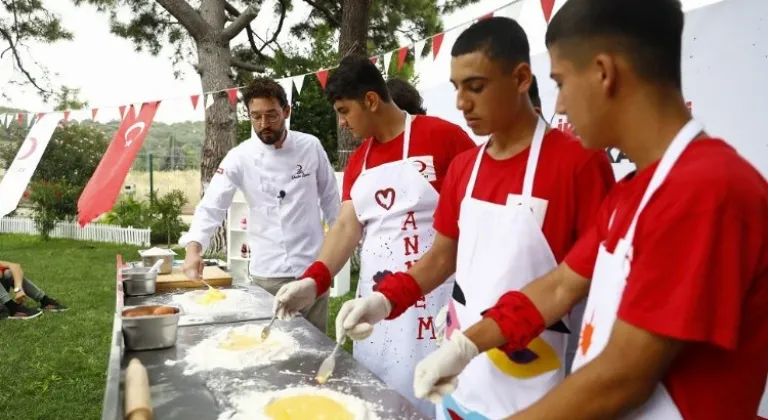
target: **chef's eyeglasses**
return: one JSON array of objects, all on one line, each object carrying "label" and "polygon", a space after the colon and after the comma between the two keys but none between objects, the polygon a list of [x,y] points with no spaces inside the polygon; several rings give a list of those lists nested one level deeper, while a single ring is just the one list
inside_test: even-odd
[{"label": "chef's eyeglasses", "polygon": [[275,122],[279,119],[279,115],[276,113],[270,113],[260,114],[250,113],[250,119],[256,124],[262,125],[271,124]]}]

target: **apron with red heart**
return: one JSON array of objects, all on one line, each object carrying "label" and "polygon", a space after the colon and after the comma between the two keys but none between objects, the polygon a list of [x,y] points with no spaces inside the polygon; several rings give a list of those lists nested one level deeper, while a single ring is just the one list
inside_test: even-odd
[{"label": "apron with red heart", "polygon": [[[440,196],[415,165],[420,164],[408,161],[412,117],[406,114],[402,159],[368,169],[366,165],[370,147],[366,152],[361,173],[351,189],[351,199],[364,230],[360,256],[361,260],[357,296],[364,297],[371,294],[375,285],[388,272],[407,271],[432,245],[435,235],[433,227],[433,215]],[[363,341],[354,343],[354,357],[391,387],[404,396],[425,414],[434,417],[434,404],[416,398],[413,393],[413,376],[416,364],[437,348],[437,340],[434,316],[448,301],[454,283],[451,278],[396,319],[378,323],[370,337]]]},{"label": "apron with red heart", "polygon": [[[589,294],[584,314],[579,347],[572,365],[572,371],[575,372],[600,354],[608,342],[619,308],[630,269],[630,259],[637,221],[645,206],[658,188],[664,181],[669,172],[688,145],[704,128],[692,119],[680,131],[668,147],[655,171],[636,211],[633,219],[624,237],[619,240],[613,252],[608,252],[604,244],[600,244],[592,277]],[[623,419],[667,420],[681,420],[682,416],[664,385],[659,383],[649,401]]]}]

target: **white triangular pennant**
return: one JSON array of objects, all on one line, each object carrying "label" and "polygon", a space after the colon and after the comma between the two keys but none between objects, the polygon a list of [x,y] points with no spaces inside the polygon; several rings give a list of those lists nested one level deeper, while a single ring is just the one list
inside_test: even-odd
[{"label": "white triangular pennant", "polygon": [[393,52],[389,52],[384,54],[384,69],[383,73],[385,77],[388,75],[389,70],[392,58]]},{"label": "white triangular pennant", "polygon": [[426,43],[426,40],[422,40],[417,42],[416,41],[414,53],[415,60],[415,64],[414,64],[416,71],[419,71],[423,58],[422,54]]},{"label": "white triangular pennant", "polygon": [[294,76],[292,79],[297,91],[297,96],[300,95],[301,90],[302,90],[304,79],[304,75],[300,75],[298,76]]},{"label": "white triangular pennant", "polygon": [[213,105],[214,99],[212,94],[208,94],[206,98],[205,108],[207,109],[211,106]]}]

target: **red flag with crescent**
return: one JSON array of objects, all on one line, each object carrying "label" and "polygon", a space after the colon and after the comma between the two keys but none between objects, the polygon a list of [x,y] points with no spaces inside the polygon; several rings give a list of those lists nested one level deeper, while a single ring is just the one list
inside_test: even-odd
[{"label": "red flag with crescent", "polygon": [[100,215],[111,210],[120,192],[129,171],[147,135],[160,101],[143,104],[137,116],[132,105],[121,123],[113,139],[93,175],[86,186],[78,201],[78,221],[81,227],[85,225]]}]

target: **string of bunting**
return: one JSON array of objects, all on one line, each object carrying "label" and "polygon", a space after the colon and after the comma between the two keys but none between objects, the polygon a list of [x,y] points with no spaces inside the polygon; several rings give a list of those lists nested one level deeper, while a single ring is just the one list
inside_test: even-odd
[{"label": "string of bunting", "polygon": [[[517,3],[522,0],[512,0],[475,19],[468,20],[436,34],[413,43],[370,57],[371,61],[376,64],[380,55],[384,57],[383,67],[386,74],[390,66],[393,55],[397,53],[397,70],[401,70],[410,50],[413,48],[417,67],[421,60],[427,41],[432,40],[432,61],[436,60],[441,48],[445,34],[475,22],[492,17],[500,11]],[[322,88],[325,88],[330,70],[335,70],[336,66],[283,78],[277,80],[287,92],[292,88],[291,84],[296,87],[297,93],[300,94],[306,76],[315,75]],[[197,110],[201,95],[206,109],[212,104],[214,94],[226,92],[230,103],[235,108],[239,98],[239,91],[246,86],[235,87],[206,92],[189,96],[193,109]],[[24,125],[24,116],[27,115],[27,125],[31,126],[34,121],[33,117],[41,118],[46,112],[33,113],[29,112],[0,114],[0,124],[7,128],[15,119],[19,125]],[[91,119],[95,119],[100,109],[113,109],[115,106],[106,106],[76,111],[83,112],[90,110]],[[118,105],[120,117],[123,120],[128,105]],[[68,121],[72,110],[58,111],[63,112],[63,121]],[[542,6],[547,3],[554,0],[542,0]],[[166,98],[165,100],[175,100],[183,97]],[[548,8],[551,14],[551,7],[543,7]]]}]

